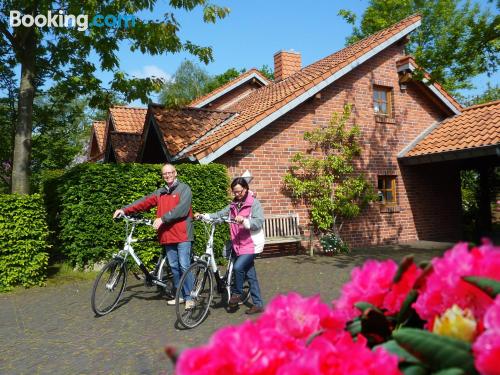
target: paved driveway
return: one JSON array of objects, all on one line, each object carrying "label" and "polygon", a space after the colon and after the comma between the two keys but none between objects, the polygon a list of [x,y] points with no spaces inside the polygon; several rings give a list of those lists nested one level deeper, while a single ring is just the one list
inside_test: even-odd
[{"label": "paved driveway", "polygon": [[[231,314],[222,309],[213,310],[202,325],[192,330],[178,330],[175,325],[175,307],[167,306],[166,301],[159,298],[154,288],[146,288],[138,281],[131,278],[124,296],[126,302],[110,314],[99,318],[94,317],[90,307],[91,282],[80,282],[53,287],[35,288],[14,293],[0,295],[0,374],[172,374],[172,366],[162,350],[168,343],[184,348],[204,343],[216,329],[228,324],[238,324],[247,319],[243,308]],[[326,303],[338,296],[341,285],[347,281],[352,268],[363,263],[368,257],[382,259],[389,257],[398,260],[410,253],[415,254],[418,261],[426,260],[441,253],[449,244],[426,242],[420,242],[415,244],[354,250],[350,255],[327,257],[292,256],[257,259],[257,270],[264,298],[268,301],[277,294],[295,291],[305,295],[319,294]]]}]

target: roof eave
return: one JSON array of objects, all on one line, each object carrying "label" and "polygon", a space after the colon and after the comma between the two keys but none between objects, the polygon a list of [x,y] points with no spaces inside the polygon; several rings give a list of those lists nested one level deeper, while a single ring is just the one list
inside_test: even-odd
[{"label": "roof eave", "polygon": [[[445,97],[437,87],[428,79],[424,77],[422,81],[431,91],[435,96],[443,102],[443,104],[455,114],[460,114],[461,112],[460,108],[457,108],[449,99]],[[412,72],[418,68],[412,64],[411,59],[409,62],[398,66],[398,72],[408,70],[412,71]]]},{"label": "roof eave", "polygon": [[467,149],[453,150],[413,156],[403,157],[398,157],[398,160],[404,165],[415,165],[446,161],[459,160],[489,156],[495,156],[500,157],[500,143],[495,145],[491,145]]},{"label": "roof eave", "polygon": [[335,81],[342,77],[386,48],[399,40],[414,30],[421,25],[421,20],[418,20],[390,38],[369,51],[356,59],[348,65],[333,74],[308,90],[279,109],[263,119],[249,129],[211,153],[199,159],[200,164],[207,164],[215,160],[253,135],[283,115],[299,105]]},{"label": "roof eave", "polygon": [[210,96],[204,100],[192,106],[192,107],[197,108],[201,108],[206,105],[222,96],[231,91],[237,87],[249,81],[254,78],[260,81],[263,85],[267,86],[270,82],[263,81],[259,75],[254,72],[245,78],[234,83],[234,84],[230,85],[226,88],[225,89]]}]

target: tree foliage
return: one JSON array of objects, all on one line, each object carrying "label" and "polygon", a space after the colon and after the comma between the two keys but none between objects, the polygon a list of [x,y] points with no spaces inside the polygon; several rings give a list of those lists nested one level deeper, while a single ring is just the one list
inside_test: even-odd
[{"label": "tree foliage", "polygon": [[286,188],[291,194],[293,198],[301,200],[308,206],[312,223],[316,229],[322,232],[332,232],[339,235],[344,220],[356,217],[366,203],[375,199],[371,186],[364,176],[357,174],[354,169],[354,159],[360,155],[361,150],[358,140],[361,131],[355,124],[348,128],[348,124],[351,113],[351,106],[346,105],[342,114],[334,113],[327,127],[304,133],[304,139],[310,144],[311,148],[307,153],[298,153],[294,155],[289,172],[284,177],[284,183]]},{"label": "tree foliage", "polygon": [[[160,102],[168,108],[179,108],[187,105],[195,99],[211,92],[243,74],[247,70],[243,69],[230,68],[220,74],[212,76],[204,69],[197,64],[188,60],[184,60],[174,74],[171,80],[164,85],[160,95]],[[271,69],[267,65],[263,65],[260,71],[265,77],[271,80],[275,78]]]},{"label": "tree foliage", "polygon": [[[21,72],[18,96],[18,111],[14,149],[12,179],[12,191],[24,194],[29,193],[29,169],[31,157],[31,146],[33,103],[37,91],[45,84],[50,85],[49,95],[53,89],[59,94],[63,93],[68,102],[82,95],[88,95],[91,106],[105,108],[110,106],[110,92],[121,92],[127,102],[138,99],[146,103],[150,92],[161,88],[162,80],[154,77],[142,79],[128,76],[120,67],[118,52],[127,43],[131,51],[138,51],[155,55],[187,51],[206,63],[213,59],[211,48],[198,45],[189,40],[182,41],[179,35],[181,25],[174,16],[177,10],[190,11],[200,6],[203,11],[203,22],[213,22],[228,15],[229,10],[209,3],[205,0],[170,0],[170,11],[157,20],[145,20],[136,18],[134,27],[127,27],[123,24],[111,27],[98,27],[92,26],[82,32],[76,27],[21,26],[13,28],[9,25],[10,10],[18,10],[23,15],[45,15],[51,11],[74,15],[87,15],[91,18],[96,15],[133,15],[154,9],[157,0],[146,0],[126,1],[120,0],[86,1],[68,0],[57,2],[50,0],[29,1],[21,0],[7,0],[0,3],[0,46],[2,54],[0,71],[12,71],[17,64],[21,67]],[[97,70],[112,73],[111,81],[107,83],[101,81],[96,74]],[[89,60],[89,54],[95,54],[98,58],[98,63]]]},{"label": "tree foliage", "polygon": [[205,94],[205,88],[210,81],[210,77],[206,70],[202,68],[190,60],[184,60],[174,74],[171,81],[167,82],[164,86],[160,95],[160,102],[169,108],[178,108],[186,105],[195,98]]},{"label": "tree foliage", "polygon": [[494,101],[500,100],[500,86],[498,85],[492,86],[488,84],[487,89],[481,94],[472,97],[467,100],[466,105],[469,106],[481,104]]},{"label": "tree foliage", "polygon": [[[410,42],[406,46],[407,52],[415,57],[416,62],[436,80],[452,93],[457,94],[457,90],[471,88],[471,78],[482,73],[491,73],[496,71],[500,60],[500,15],[495,15],[488,9],[481,9],[480,4],[469,1],[462,2],[454,0],[372,0],[363,15],[359,26],[355,26],[352,33],[347,42],[351,44],[392,24],[415,13],[420,13],[423,18],[421,26],[412,34]],[[348,22],[354,25],[357,19],[354,13],[343,9],[339,14]]]}]

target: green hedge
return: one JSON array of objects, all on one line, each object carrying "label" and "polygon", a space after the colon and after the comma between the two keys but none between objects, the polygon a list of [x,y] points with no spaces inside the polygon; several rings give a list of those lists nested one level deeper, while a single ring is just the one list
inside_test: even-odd
[{"label": "green hedge", "polygon": [[[163,184],[160,173],[161,165],[135,164],[93,164],[89,163],[76,166],[61,177],[47,180],[46,185],[51,187],[45,190],[48,211],[52,213],[51,221],[59,232],[57,244],[58,248],[72,264],[81,267],[108,259],[124,242],[124,222],[112,220],[113,211],[153,191]],[[193,211],[210,212],[223,208],[228,202],[228,175],[225,167],[217,164],[203,165],[182,164],[177,166],[178,178],[190,185],[193,192]],[[144,262],[151,262],[160,251],[157,241],[135,243],[134,247]],[[199,254],[204,251],[206,235],[200,223],[195,223],[195,252]],[[138,239],[156,238],[156,232],[150,227],[142,226],[136,231]],[[216,236],[216,250],[220,250],[224,241],[228,238],[228,228],[220,228]],[[154,211],[144,216],[154,218]],[[57,194],[57,197],[48,198],[52,194]]]},{"label": "green hedge", "polygon": [[46,214],[41,196],[37,194],[31,195],[14,195],[0,194],[0,291],[8,290],[17,284],[27,287],[35,285],[43,285],[46,275],[46,270],[48,262],[48,229],[46,221]]}]

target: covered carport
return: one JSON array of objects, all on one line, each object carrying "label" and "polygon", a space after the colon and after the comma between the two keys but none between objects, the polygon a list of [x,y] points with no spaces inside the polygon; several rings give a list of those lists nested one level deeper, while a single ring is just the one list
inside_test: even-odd
[{"label": "covered carport", "polygon": [[464,239],[462,228],[463,220],[461,206],[461,185],[460,172],[466,170],[473,170],[477,172],[479,185],[478,210],[474,240],[484,236],[499,239],[497,210],[500,210],[500,100],[466,108],[460,114],[433,125],[421,134],[397,156],[401,168],[403,180],[409,196],[419,239],[430,239],[449,240]]}]

